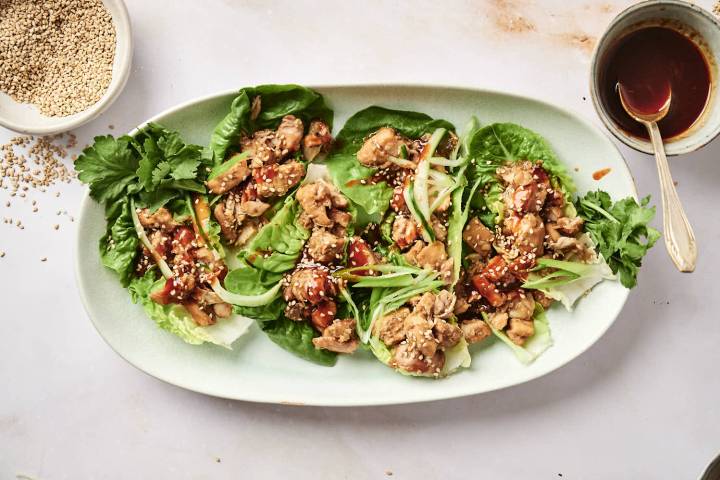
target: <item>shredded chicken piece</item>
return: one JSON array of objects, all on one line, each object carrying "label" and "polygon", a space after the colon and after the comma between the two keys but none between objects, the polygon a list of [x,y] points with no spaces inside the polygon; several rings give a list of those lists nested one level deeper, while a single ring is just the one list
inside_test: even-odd
[{"label": "shredded chicken piece", "polygon": [[303,138],[303,155],[308,162],[311,162],[321,155],[327,153],[333,139],[330,133],[330,129],[327,124],[320,120],[313,120],[310,124],[307,135]]},{"label": "shredded chicken piece", "polygon": [[429,268],[439,270],[443,262],[448,258],[446,253],[444,244],[442,242],[436,241],[427,245],[421,241],[417,241],[409,251],[405,255],[406,260],[410,263],[423,268]]},{"label": "shredded chicken piece", "polygon": [[258,130],[250,137],[242,137],[240,141],[241,148],[241,152],[247,152],[250,157],[250,168],[259,168],[265,165],[269,165],[277,162],[279,158],[279,152],[276,152],[276,133],[271,130]]},{"label": "shredded chicken piece", "polygon": [[514,187],[518,187],[527,185],[533,183],[533,173],[532,173],[534,166],[531,162],[527,161],[515,162],[501,167],[497,169],[497,174],[507,185]]},{"label": "shredded chicken piece", "polygon": [[546,207],[543,213],[543,217],[549,222],[557,222],[558,219],[564,217],[563,209],[559,206],[546,206]]},{"label": "shredded chicken piece", "polygon": [[[242,194],[237,189],[227,193],[215,207],[213,212],[215,217],[220,225],[222,234],[229,245],[242,246],[253,237],[267,221],[261,216],[264,211],[261,205],[268,205],[261,202],[252,200],[246,201],[242,201]],[[248,215],[248,213],[253,214],[263,212],[256,216]]]},{"label": "shredded chicken piece", "polygon": [[267,222],[264,218],[260,217],[256,218],[247,218],[239,229],[235,243],[236,246],[242,246],[248,243],[260,230]]},{"label": "shredded chicken piece", "polygon": [[319,263],[330,263],[342,259],[346,238],[335,235],[329,231],[322,228],[317,228],[312,232],[307,245],[308,253],[313,260]]},{"label": "shredded chicken piece", "polygon": [[514,343],[518,345],[523,345],[527,339],[535,333],[534,325],[532,320],[529,320],[514,318],[509,319],[509,327],[506,331],[508,338]]},{"label": "shredded chicken piece", "polygon": [[339,353],[352,353],[357,349],[358,341],[355,330],[356,323],[354,319],[349,318],[347,319],[337,319],[323,331],[322,336],[313,338],[312,342],[317,349],[324,349]]},{"label": "shredded chicken piece", "polygon": [[545,226],[542,220],[538,215],[529,213],[525,215],[511,224],[511,230],[515,240],[514,244],[520,252],[527,253],[533,253],[537,256],[543,255],[544,251]]},{"label": "shredded chicken piece", "polygon": [[550,246],[552,250],[559,251],[563,251],[568,250],[575,249],[579,248],[579,243],[577,239],[569,237],[561,237],[556,241],[550,242],[549,246]]},{"label": "shredded chicken piece", "polygon": [[330,231],[335,235],[340,236],[344,236],[347,232],[347,228],[352,218],[351,214],[345,211],[337,209],[332,209],[329,215],[330,220],[332,221],[334,225]]},{"label": "shredded chicken piece", "polygon": [[453,268],[453,259],[448,257],[443,243],[439,241],[432,242],[427,246],[423,241],[419,240],[405,253],[405,257],[408,262],[419,267],[432,269],[440,272],[440,278],[448,284],[452,276]]},{"label": "shredded chicken piece", "polygon": [[460,328],[465,339],[469,344],[477,343],[490,336],[492,332],[490,328],[483,320],[477,319],[463,320],[460,325]]},{"label": "shredded chicken piece", "polygon": [[276,150],[279,150],[282,157],[283,157],[291,153],[297,152],[300,148],[304,130],[303,124],[301,120],[292,115],[287,115],[282,118],[281,122],[276,131]]},{"label": "shredded chicken piece", "polygon": [[340,194],[339,190],[333,185],[323,180],[304,184],[297,190],[296,197],[307,218],[317,225],[330,228],[335,224],[330,217],[333,208],[338,209],[342,209],[347,208],[348,202],[346,198]]},{"label": "shredded chicken piece", "polygon": [[414,349],[408,344],[401,343],[394,348],[390,362],[391,367],[414,373],[431,373],[437,375],[441,373],[445,363],[445,353],[441,350],[437,350],[432,357],[428,357],[424,356]]},{"label": "shredded chicken piece", "polygon": [[385,315],[376,321],[373,327],[373,335],[377,335],[384,344],[390,347],[399,343],[405,339],[404,321],[410,313],[410,308],[403,307]]},{"label": "shredded chicken piece", "polygon": [[463,231],[463,240],[478,254],[483,258],[487,258],[492,252],[492,245],[495,239],[493,232],[484,225],[477,217],[473,217],[468,222]]},{"label": "shredded chicken piece", "polygon": [[426,357],[430,357],[434,354],[438,347],[438,343],[433,334],[433,322],[416,307],[405,319],[403,324],[406,335],[406,340],[411,349],[416,350],[422,355]]},{"label": "shredded chicken piece", "polygon": [[389,157],[398,157],[402,146],[406,145],[406,141],[396,133],[394,129],[387,127],[383,127],[366,140],[357,154],[357,158],[360,163],[366,166],[377,168],[386,168],[391,165]]},{"label": "shredded chicken piece", "polygon": [[542,292],[538,290],[533,292],[533,296],[536,302],[540,304],[545,310],[550,307],[555,300],[549,297]]},{"label": "shredded chicken piece", "polygon": [[550,185],[548,176],[542,168],[528,161],[522,162],[518,162],[499,168],[497,172],[500,177],[507,185],[503,195],[503,200],[507,209],[520,213],[537,212],[543,208]]},{"label": "shredded chicken piece", "polygon": [[442,221],[434,215],[432,215],[431,220],[431,227],[437,241],[444,242],[447,238],[447,229],[443,221]]},{"label": "shredded chicken piece", "polygon": [[522,292],[512,297],[508,304],[508,313],[510,318],[525,319],[532,319],[533,313],[534,313],[535,303],[532,293],[528,292]]},{"label": "shredded chicken piece", "polygon": [[557,220],[556,227],[561,232],[566,235],[573,236],[578,234],[583,226],[583,222],[582,218],[578,217],[571,218],[567,217],[562,217]]},{"label": "shredded chicken piece", "polygon": [[398,215],[393,222],[392,231],[392,239],[397,244],[400,249],[405,249],[414,243],[417,238],[418,234],[417,226],[414,221],[404,216]]},{"label": "shredded chicken piece", "polygon": [[274,164],[253,170],[253,177],[256,183],[257,195],[262,198],[267,198],[285,195],[287,192],[301,181],[305,174],[305,168],[303,164],[296,161],[292,160],[280,165]]},{"label": "shredded chicken piece", "polygon": [[[456,301],[456,297],[450,292],[446,290],[441,290],[438,294],[434,295],[432,306],[432,316],[445,320],[450,318],[453,314]],[[427,292],[424,296],[428,296]]]},{"label": "shredded chicken piece", "polygon": [[139,223],[146,228],[150,228],[171,229],[177,226],[179,224],[173,219],[172,215],[166,208],[162,207],[151,213],[149,209],[145,208],[140,209],[137,211]]},{"label": "shredded chicken piece", "polygon": [[488,315],[488,324],[493,328],[497,330],[503,330],[507,326],[509,317],[506,312],[493,312]]},{"label": "shredded chicken piece", "polygon": [[295,300],[290,300],[287,304],[284,312],[286,317],[291,320],[296,321],[303,321],[307,319],[311,316],[312,310],[312,306],[303,302]]},{"label": "shredded chicken piece", "polygon": [[191,316],[197,325],[202,326],[207,326],[212,325],[216,322],[210,315],[203,310],[201,306],[194,302],[189,302],[184,304],[185,309],[189,312]]},{"label": "shredded chicken piece", "polygon": [[246,179],[250,172],[248,165],[247,159],[237,157],[241,154],[236,154],[236,156],[231,157],[227,162],[235,162],[228,170],[207,181],[208,190],[212,193],[219,195],[223,194],[231,190],[241,183]]},{"label": "shredded chicken piece", "polygon": [[327,299],[337,296],[337,286],[328,272],[327,268],[315,267],[309,267],[307,268],[299,268],[294,271],[287,280],[286,286],[284,290],[284,297],[286,301],[296,300],[316,305]]},{"label": "shredded chicken piece", "polygon": [[440,347],[446,349],[451,348],[457,344],[463,336],[461,328],[445,320],[440,319],[436,319],[435,325],[433,327],[433,334]]},{"label": "shredded chicken piece", "polygon": [[192,292],[192,297],[203,310],[207,306],[211,307],[214,314],[220,318],[228,318],[232,313],[232,305],[225,302],[214,292],[211,290],[203,288],[197,288]]},{"label": "shredded chicken piece", "polygon": [[257,200],[250,200],[246,201],[242,201],[239,206],[240,212],[250,217],[260,217],[269,209],[271,205],[267,203]]}]

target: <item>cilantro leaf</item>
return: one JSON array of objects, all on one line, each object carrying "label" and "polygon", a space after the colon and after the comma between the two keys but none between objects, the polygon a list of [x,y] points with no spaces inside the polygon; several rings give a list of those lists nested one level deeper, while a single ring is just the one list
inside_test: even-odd
[{"label": "cilantro leaf", "polygon": [[91,197],[101,203],[111,202],[124,195],[126,188],[137,181],[138,160],[131,148],[132,138],[125,136],[115,139],[109,135],[95,137],[93,145],[85,149],[82,155],[75,161],[75,167],[80,181],[89,184]]},{"label": "cilantro leaf", "polygon": [[576,200],[577,213],[585,222],[585,230],[596,244],[600,253],[605,259],[614,273],[618,274],[623,285],[628,288],[633,288],[637,283],[637,275],[644,256],[660,237],[660,232],[648,225],[655,216],[655,207],[648,207],[650,197],[646,197],[638,204],[632,196],[613,203],[607,192],[599,191],[589,192],[583,197]]}]

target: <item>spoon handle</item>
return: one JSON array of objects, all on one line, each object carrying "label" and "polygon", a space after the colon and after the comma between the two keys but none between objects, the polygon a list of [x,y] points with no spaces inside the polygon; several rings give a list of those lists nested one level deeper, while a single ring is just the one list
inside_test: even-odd
[{"label": "spoon handle", "polygon": [[672,179],[660,132],[656,122],[647,122],[646,126],[650,135],[655,154],[662,196],[664,237],[667,250],[676,267],[682,272],[691,272],[695,269],[697,257],[697,248],[695,236],[682,206]]}]

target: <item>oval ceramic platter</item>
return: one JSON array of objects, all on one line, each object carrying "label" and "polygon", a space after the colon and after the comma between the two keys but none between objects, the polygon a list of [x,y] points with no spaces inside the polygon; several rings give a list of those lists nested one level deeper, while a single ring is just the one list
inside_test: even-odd
[{"label": "oval ceramic platter", "polygon": [[[626,301],[629,292],[617,282],[603,281],[569,313],[556,304],[548,313],[554,344],[532,364],[524,365],[517,360],[512,351],[498,341],[470,347],[473,356],[472,367],[442,380],[412,378],[397,374],[373,358],[369,352],[359,351],[351,357],[341,357],[335,367],[318,366],[295,357],[274,344],[255,326],[235,343],[232,350],[210,345],[192,346],[156,326],[131,299],[112,273],[101,265],[96,245],[104,230],[103,208],[86,196],[83,202],[77,240],[77,277],[83,302],[97,330],[112,348],[130,363],[154,377],[184,388],[220,397],[261,402],[337,406],[395,404],[443,399],[485,392],[523,383],[555,370],[575,358],[596,342],[614,321]],[[336,132],[352,113],[373,104],[399,109],[421,111],[438,118],[445,118],[461,129],[473,114],[482,122],[515,122],[534,130],[547,138],[576,181],[579,192],[601,188],[616,198],[636,195],[633,179],[620,153],[604,133],[571,113],[532,99],[488,91],[435,87],[397,86],[341,86],[318,88],[335,112]],[[234,92],[227,92],[180,105],[157,116],[151,120],[180,131],[187,141],[202,145],[207,144],[212,127],[227,113]],[[611,173],[598,182],[592,179],[592,173],[601,168],[611,168]]]}]

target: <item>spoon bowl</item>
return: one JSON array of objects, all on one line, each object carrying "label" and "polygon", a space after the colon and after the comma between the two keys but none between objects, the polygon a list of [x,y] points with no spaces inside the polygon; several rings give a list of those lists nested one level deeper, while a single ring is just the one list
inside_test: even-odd
[{"label": "spoon bowl", "polygon": [[[618,83],[618,92],[622,106],[629,115],[640,123],[647,122],[658,122],[666,116],[670,108],[672,97],[672,91],[669,84],[665,86],[664,91],[659,94],[650,91],[650,95],[654,96],[655,104],[660,107],[649,108],[641,103],[645,92],[638,92],[634,91],[622,83]],[[659,99],[663,102],[658,101]]]}]

